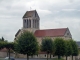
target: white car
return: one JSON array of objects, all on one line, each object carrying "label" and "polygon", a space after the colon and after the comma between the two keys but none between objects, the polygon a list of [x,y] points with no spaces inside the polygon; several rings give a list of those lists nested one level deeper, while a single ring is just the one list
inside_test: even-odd
[{"label": "white car", "polygon": [[[15,60],[15,58],[14,57],[10,57],[10,60]],[[7,57],[3,60],[9,60],[9,57]]]}]

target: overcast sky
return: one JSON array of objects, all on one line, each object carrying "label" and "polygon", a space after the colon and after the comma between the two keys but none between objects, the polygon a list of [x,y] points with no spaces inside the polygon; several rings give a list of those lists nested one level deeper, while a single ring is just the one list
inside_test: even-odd
[{"label": "overcast sky", "polygon": [[40,17],[40,29],[47,29],[62,28],[66,28],[68,27],[71,33],[74,40],[76,41],[80,41],[80,0],[0,0],[0,38],[3,36],[6,40],[11,41],[15,40],[14,39],[14,37],[17,31],[23,27],[23,25],[22,18],[25,12],[30,10],[34,10],[36,9],[38,13],[38,14]]}]

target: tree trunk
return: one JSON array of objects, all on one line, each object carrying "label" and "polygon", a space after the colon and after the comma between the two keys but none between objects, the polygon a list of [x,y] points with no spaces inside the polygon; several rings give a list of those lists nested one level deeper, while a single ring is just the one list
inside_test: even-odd
[{"label": "tree trunk", "polygon": [[29,57],[27,53],[27,60],[29,60]]},{"label": "tree trunk", "polygon": [[48,60],[48,52],[47,54],[47,60]]},{"label": "tree trunk", "polygon": [[10,49],[8,49],[9,51],[9,60],[10,60]]},{"label": "tree trunk", "polygon": [[33,58],[33,55],[30,57]]},{"label": "tree trunk", "polygon": [[59,54],[58,57],[59,60],[61,58]]},{"label": "tree trunk", "polygon": [[8,55],[9,51],[7,51],[7,58],[9,55],[9,53]]},{"label": "tree trunk", "polygon": [[66,60],[67,60],[67,56],[66,55]]},{"label": "tree trunk", "polygon": [[73,60],[73,54],[72,56],[72,60]]},{"label": "tree trunk", "polygon": [[50,53],[50,57],[51,59],[51,55]]}]

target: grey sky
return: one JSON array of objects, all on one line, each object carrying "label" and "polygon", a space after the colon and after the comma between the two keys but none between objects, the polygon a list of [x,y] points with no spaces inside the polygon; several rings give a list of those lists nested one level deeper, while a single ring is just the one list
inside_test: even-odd
[{"label": "grey sky", "polygon": [[64,28],[68,27],[71,33],[74,40],[76,41],[80,41],[79,39],[80,39],[79,35],[80,33],[80,26],[79,28],[80,24],[80,0],[0,0],[0,37],[2,37],[3,36],[6,40],[11,41],[15,40],[14,39],[14,37],[16,33],[18,30],[19,29],[21,29],[23,24],[22,23],[22,17],[26,11],[33,10],[35,10],[36,9],[40,17],[40,29],[47,29],[60,28]]}]

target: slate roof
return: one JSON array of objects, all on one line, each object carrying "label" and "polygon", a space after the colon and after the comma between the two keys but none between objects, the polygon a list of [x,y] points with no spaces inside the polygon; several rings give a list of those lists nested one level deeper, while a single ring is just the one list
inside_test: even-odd
[{"label": "slate roof", "polygon": [[51,37],[52,36],[53,37],[64,36],[64,35],[66,32],[68,28],[60,28],[58,29],[52,29],[40,30],[36,30],[34,34],[36,37],[47,37],[45,36],[49,37],[47,36]]},{"label": "slate roof", "polygon": [[30,10],[32,11],[28,11],[24,14],[23,18],[32,17],[32,15],[37,11],[35,10]]}]

